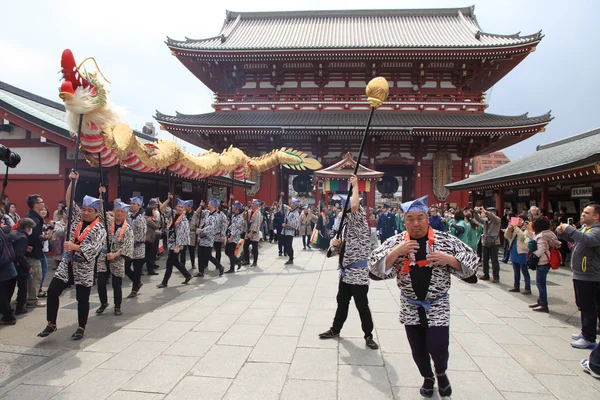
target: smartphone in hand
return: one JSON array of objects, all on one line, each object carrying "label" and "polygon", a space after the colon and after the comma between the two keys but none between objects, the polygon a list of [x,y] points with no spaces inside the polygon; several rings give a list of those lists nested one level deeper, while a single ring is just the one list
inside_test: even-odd
[{"label": "smartphone in hand", "polygon": [[568,218],[567,220],[567,224],[569,225],[573,225],[573,218]]}]

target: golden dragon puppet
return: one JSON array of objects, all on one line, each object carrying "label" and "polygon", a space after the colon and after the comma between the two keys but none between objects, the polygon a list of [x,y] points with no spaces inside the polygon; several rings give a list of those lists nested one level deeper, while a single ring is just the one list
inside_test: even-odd
[{"label": "golden dragon puppet", "polygon": [[143,143],[126,123],[121,122],[115,109],[108,100],[107,80],[102,76],[96,64],[97,71],[89,73],[81,68],[83,62],[77,65],[71,51],[67,49],[62,54],[61,63],[63,79],[59,96],[64,102],[67,113],[67,121],[73,136],[77,133],[80,115],[83,115],[80,150],[84,153],[88,162],[96,166],[100,157],[103,166],[108,167],[120,164],[137,171],[150,173],[164,170],[168,170],[179,176],[191,179],[199,179],[211,176],[223,176],[231,172],[236,179],[244,179],[252,170],[262,172],[279,165],[287,168],[301,170],[308,169],[315,170],[321,168],[321,164],[316,160],[297,150],[283,148],[255,158],[249,157],[237,148],[231,147],[220,153],[210,151],[196,155],[185,152],[173,141],[160,139],[155,142]]}]

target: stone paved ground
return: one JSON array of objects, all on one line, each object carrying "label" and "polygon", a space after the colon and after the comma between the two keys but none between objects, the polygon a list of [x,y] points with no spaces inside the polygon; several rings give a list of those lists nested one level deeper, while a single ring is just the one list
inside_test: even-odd
[{"label": "stone paved ground", "polygon": [[[394,282],[373,282],[369,294],[380,351],[365,349],[357,313],[352,309],[341,339],[322,341],[316,335],[328,328],[334,313],[337,277],[335,261],[316,251],[299,252],[296,266],[285,268],[273,245],[263,244],[259,268],[220,278],[213,278],[188,288],[178,286],[181,279],[176,273],[166,294],[178,296],[99,339],[92,331],[105,318],[110,324],[114,317],[92,317],[87,339],[79,347],[60,352],[38,368],[0,387],[0,397],[8,399],[202,399],[416,399],[421,380],[412,359],[403,328],[397,321],[398,291]],[[600,399],[600,383],[581,371],[578,362],[589,353],[569,347],[569,335],[576,331],[570,323],[576,322],[567,271],[551,274],[550,298],[557,306],[551,315],[532,313],[526,305],[535,297],[508,293],[505,285],[480,284],[470,285],[455,281],[451,290],[452,314],[449,376],[455,392],[453,399],[487,399],[526,400],[571,399]],[[66,337],[72,329],[61,325],[64,335],[54,335],[33,345],[33,349],[68,347]],[[149,290],[140,298],[154,298],[162,294]],[[17,354],[23,348],[0,348],[2,352]],[[503,281],[510,281],[507,265],[503,265]],[[32,350],[30,357],[43,357]],[[552,297],[564,294],[564,299]]]}]

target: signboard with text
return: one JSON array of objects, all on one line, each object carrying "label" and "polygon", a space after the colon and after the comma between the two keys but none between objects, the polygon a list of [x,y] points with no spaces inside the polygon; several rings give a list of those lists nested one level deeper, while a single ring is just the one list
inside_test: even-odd
[{"label": "signboard with text", "polygon": [[575,187],[571,188],[571,197],[574,198],[589,198],[593,197],[593,188],[592,186],[588,186],[586,187]]},{"label": "signboard with text", "polygon": [[190,194],[193,190],[192,187],[192,183],[190,182],[182,182],[182,191],[185,192],[190,192]]},{"label": "signboard with text", "polygon": [[531,189],[519,189],[518,192],[518,197],[529,197],[531,194]]}]

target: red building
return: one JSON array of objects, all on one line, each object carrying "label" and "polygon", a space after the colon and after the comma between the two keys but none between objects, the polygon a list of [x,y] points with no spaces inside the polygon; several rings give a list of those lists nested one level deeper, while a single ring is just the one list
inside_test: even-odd
[{"label": "red building", "polygon": [[480,174],[493,169],[510,162],[510,159],[502,152],[493,152],[493,153],[477,156],[473,158],[471,166],[471,174]]},{"label": "red building", "polygon": [[[217,36],[205,39],[166,40],[171,53],[214,93],[213,113],[194,115],[156,113],[156,120],[173,135],[201,147],[221,150],[233,144],[254,156],[280,147],[292,147],[315,157],[325,166],[335,163],[348,152],[357,154],[367,118],[368,104],[363,90],[372,77],[381,76],[389,81],[390,97],[374,114],[370,135],[362,163],[400,181],[406,198],[429,194],[431,201],[447,201],[464,205],[468,203],[467,193],[450,193],[445,185],[468,177],[471,158],[513,145],[542,131],[552,118],[549,114],[533,117],[486,114],[485,92],[499,81],[533,51],[542,39],[541,32],[527,36],[490,34],[481,29],[471,8],[403,10],[265,12],[228,12],[222,29]],[[268,202],[276,199],[279,188],[277,176],[268,174],[269,182],[257,176],[258,197]]]}]

